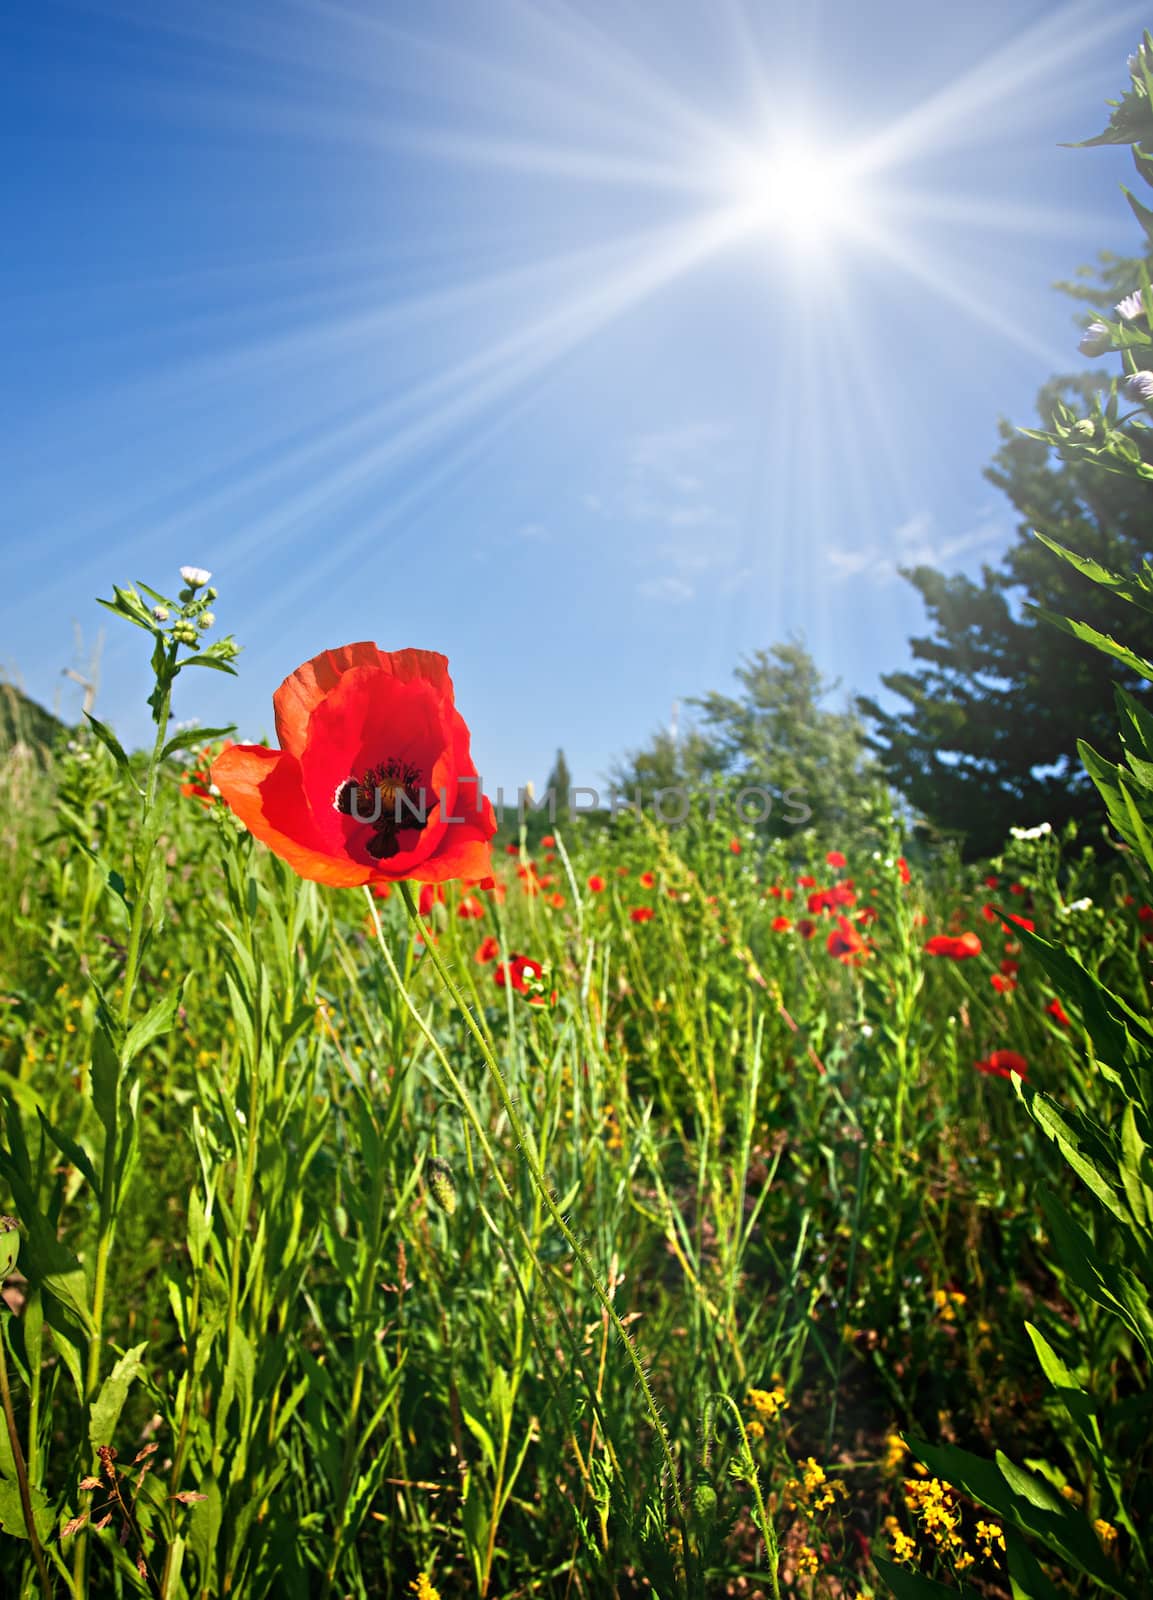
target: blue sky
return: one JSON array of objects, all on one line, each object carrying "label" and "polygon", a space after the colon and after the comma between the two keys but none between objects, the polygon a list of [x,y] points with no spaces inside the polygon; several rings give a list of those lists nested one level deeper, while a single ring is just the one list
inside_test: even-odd
[{"label": "blue sky", "polygon": [[[826,674],[861,692],[904,661],[922,612],[895,567],[917,561],[974,571],[1013,535],[1013,511],[982,478],[1001,414],[1028,425],[1037,388],[1054,371],[1079,369],[1073,307],[1048,287],[1102,248],[1133,250],[1136,232],[1117,186],[1129,176],[1128,153],[1058,148],[1100,129],[1146,18],[1126,5],[779,3],[769,0],[141,0],[16,0],[0,57],[0,318],[3,324],[0,666],[44,703],[77,713],[61,669],[86,659],[104,622],[93,597],[136,578],[164,589],[184,562],[213,569],[220,621],[245,645],[238,680],[197,673],[182,681],[176,715],[263,736],[280,678],[322,648],[360,638],[445,651],[486,784],[541,783],[561,743],[577,783],[595,783],[614,757],[668,721],[673,701],[726,685],[741,654],[799,632]],[[108,619],[97,710],[134,742],[147,733],[141,635]]]}]

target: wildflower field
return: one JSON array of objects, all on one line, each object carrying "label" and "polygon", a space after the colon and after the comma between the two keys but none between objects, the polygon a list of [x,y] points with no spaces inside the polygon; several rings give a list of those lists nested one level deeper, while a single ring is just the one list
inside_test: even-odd
[{"label": "wildflower field", "polygon": [[[450,841],[413,868],[363,848],[329,858],[299,834],[275,854],[255,837],[294,817],[246,815],[245,763],[291,759],[180,734],[166,755],[168,693],[208,591],[178,599],[119,590],[112,605],[158,639],[157,752],[129,759],[101,725],[54,754],[50,787],[35,751],[5,767],[3,1179],[25,1235],[4,1322],[10,1434],[0,1435],[6,1591],[177,1594],[847,1594],[876,1592],[875,1555],[891,1559],[896,1593],[938,1593],[919,1572],[1006,1594],[1006,1538],[1022,1505],[1080,1533],[1071,1567],[1122,1594],[1141,1554],[1149,1426],[1139,1347],[1148,1325],[1109,1315],[1111,1235],[1085,1211],[1085,1156],[1066,1163],[1074,1128],[1116,1123],[1116,1072],[1085,1049],[1090,976],[1146,1031],[1153,911],[1133,862],[1039,828],[1018,831],[1000,858],[964,868],[953,853],[913,854],[882,798],[847,838],[807,829],[770,843],[717,807],[672,830],[630,815],[490,847]],[[451,731],[463,726],[441,664],[356,647],[309,663],[276,696],[281,743],[330,777],[410,739],[429,670]],[[935,1459],[940,1442],[1015,1464],[1004,1504]],[[1057,1238],[1072,1229],[1089,1246],[1092,1280],[1063,1260]],[[362,714],[322,721],[350,676],[361,680]],[[380,731],[371,725],[382,673],[401,685]],[[359,878],[361,888],[311,882],[292,868]],[[333,803],[337,829],[378,837]]]},{"label": "wildflower field", "polygon": [[[53,744],[17,739],[0,764],[0,1260],[6,1268],[0,1323],[0,1593],[7,1596],[303,1597],[743,1597],[976,1596],[1021,1600],[1153,1594],[1153,1309],[1153,722],[1146,699],[1118,691],[1124,766],[1081,749],[1100,807],[1084,826],[1021,825],[980,861],[930,834],[886,787],[833,832],[818,815],[775,832],[743,818],[737,776],[674,827],[641,812],[497,818],[476,777],[468,720],[470,692],[438,651],[330,641],[270,693],[277,744],[233,744],[229,729],[192,726],[203,671],[241,672],[224,575],[191,568],[112,589],[102,601],[149,662],[153,749],[130,754],[97,718]],[[1049,447],[1136,480],[1152,477],[1146,435],[1153,296],[1148,280],[1087,336],[1117,358],[1109,396],[1055,417]],[[1046,555],[1109,594],[1117,637],[1059,616],[1070,651],[1099,652],[1149,682],[1153,664],[1124,644],[1126,615],[1153,611],[1153,568],[1130,577],[1053,546]],[[1153,178],[1150,44],[1108,130]]]}]

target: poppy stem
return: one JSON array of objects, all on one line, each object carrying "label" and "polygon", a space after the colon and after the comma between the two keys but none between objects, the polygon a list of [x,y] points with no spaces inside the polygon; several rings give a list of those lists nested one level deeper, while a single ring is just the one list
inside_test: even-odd
[{"label": "poppy stem", "polygon": [[419,915],[410,884],[404,880],[398,885],[409,915],[423,937],[427,954],[478,1046],[515,1139],[523,1155],[533,1183],[548,1212],[565,1239],[589,1281],[602,1308],[614,1326],[630,1362],[661,1449],[674,1499],[676,1522],[683,1538],[686,1557],[689,1548],[685,1512],[669,1437],[659,1413],[649,1380],[634,1344],[588,1254],[563,1217],[535,1154],[535,1149],[492,1050],[434,943],[431,933]]}]

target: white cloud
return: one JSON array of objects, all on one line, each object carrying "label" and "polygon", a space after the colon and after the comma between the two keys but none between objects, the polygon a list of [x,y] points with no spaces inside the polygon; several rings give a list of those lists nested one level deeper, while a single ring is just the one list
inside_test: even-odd
[{"label": "white cloud", "polygon": [[692,599],[694,595],[693,587],[681,579],[670,575],[664,575],[644,580],[637,585],[637,592],[646,599],[672,604],[682,604]]},{"label": "white cloud", "polygon": [[899,577],[899,569],[923,565],[941,568],[955,563],[961,557],[1004,540],[1008,531],[1004,522],[990,515],[973,527],[955,535],[942,535],[931,512],[923,511],[913,515],[895,529],[886,544],[873,544],[855,549],[833,546],[825,555],[834,578],[842,581],[865,576],[878,585],[888,585]]},{"label": "white cloud", "polygon": [[664,574],[649,577],[639,582],[637,591],[648,598],[679,604],[694,596],[694,580],[707,571],[723,574],[735,566],[739,552],[739,531],[731,513],[723,509],[737,464],[734,454],[739,435],[732,425],[716,421],[698,421],[643,433],[624,441],[616,482],[600,484],[583,498],[584,508],[620,530],[632,542],[632,559],[649,572],[664,567]]}]

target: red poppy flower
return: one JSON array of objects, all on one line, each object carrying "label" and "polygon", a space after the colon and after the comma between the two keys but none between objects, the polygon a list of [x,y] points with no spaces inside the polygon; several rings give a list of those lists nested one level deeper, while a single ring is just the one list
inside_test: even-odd
[{"label": "red poppy flower", "polygon": [[911,878],[911,872],[906,858],[902,856],[897,858],[897,864],[901,882],[906,885],[910,884]]},{"label": "red poppy flower", "polygon": [[495,936],[489,935],[482,942],[475,954],[474,958],[477,963],[483,965],[495,961],[499,955],[499,941]]},{"label": "red poppy flower", "polygon": [[1012,976],[1001,973],[995,973],[990,975],[991,984],[998,993],[1009,993],[1017,987],[1016,979]]},{"label": "red poppy flower", "polygon": [[966,932],[956,936],[940,934],[932,937],[928,940],[925,948],[927,955],[945,957],[956,960],[964,959],[980,955],[982,948],[980,940],[974,932]]},{"label": "red poppy flower", "polygon": [[851,906],[857,901],[851,883],[847,882],[812,893],[808,899],[808,910],[815,915],[827,910],[832,910],[839,906]]},{"label": "red poppy flower", "polygon": [[808,889],[812,889],[816,887],[816,879],[810,875],[801,875],[798,879],[798,885],[803,888]]},{"label": "red poppy flower", "polygon": [[392,887],[390,883],[385,882],[375,884],[372,889],[373,897],[386,902],[390,898],[392,891]]},{"label": "red poppy flower", "polygon": [[742,847],[740,841],[733,837],[729,842],[729,850],[734,855],[738,855],[742,853]]},{"label": "red poppy flower", "polygon": [[815,923],[809,919],[805,918],[798,921],[796,925],[798,933],[806,940],[812,939],[817,931]]},{"label": "red poppy flower", "polygon": [[826,862],[829,867],[837,870],[842,869],[848,864],[846,858],[840,851],[832,850],[826,854]]},{"label": "red poppy flower", "polygon": [[589,876],[587,881],[587,885],[590,891],[597,894],[602,893],[606,887],[606,881],[601,875],[594,874]]},{"label": "red poppy flower", "polygon": [[505,848],[506,855],[511,856],[518,856],[520,853],[520,848],[518,844],[514,843],[509,843]]},{"label": "red poppy flower", "polygon": [[650,871],[646,871],[640,875],[640,884],[646,888],[652,888],[655,883],[655,875]]},{"label": "red poppy flower", "polygon": [[[207,746],[200,751],[196,766],[184,772],[184,781],[181,786],[182,795],[189,798],[196,798],[207,809],[215,805],[220,797],[218,790],[213,787],[211,769],[213,757],[211,747]],[[232,741],[226,739],[221,747],[221,753],[232,748]]]},{"label": "red poppy flower", "polygon": [[1030,932],[1035,931],[1035,922],[1029,918],[1010,913],[1006,915],[1008,921],[1017,925]]},{"label": "red poppy flower", "polygon": [[541,963],[514,952],[507,963],[499,963],[494,972],[494,981],[502,988],[509,985],[518,992],[527,994],[540,983],[544,971]]},{"label": "red poppy flower", "polygon": [[555,908],[560,908],[564,906],[565,902],[565,897],[563,893],[557,892],[549,897],[549,903]]},{"label": "red poppy flower", "polygon": [[438,653],[411,649],[388,653],[365,641],[320,654],[288,677],[273,696],[280,749],[237,745],[219,755],[213,765],[211,778],[240,820],[302,877],[337,886],[354,886],[381,880],[435,883],[458,879],[475,882],[491,873],[490,842],[496,827],[491,803],[479,793],[479,781],[469,750],[469,729],[456,708],[446,658]]},{"label": "red poppy flower", "polygon": [[623,865],[618,865],[616,869],[616,875],[621,878],[628,876],[629,868]]},{"label": "red poppy flower", "polygon": [[556,843],[555,837],[550,834],[542,836],[540,842],[541,848],[546,850],[553,849]]},{"label": "red poppy flower", "polygon": [[990,1075],[995,1075],[1008,1079],[1014,1072],[1023,1078],[1027,1076],[1027,1061],[1019,1053],[1008,1049],[993,1051],[988,1057],[978,1061],[974,1064],[977,1071]]},{"label": "red poppy flower", "polygon": [[1144,903],[1137,912],[1138,920],[1142,922],[1146,922],[1153,919],[1153,907]]},{"label": "red poppy flower", "polygon": [[1045,1008],[1046,1013],[1056,1022],[1063,1027],[1072,1027],[1071,1020],[1065,1011],[1060,999],[1054,996],[1048,1003]]},{"label": "red poppy flower", "polygon": [[483,903],[472,895],[467,895],[462,900],[457,908],[457,916],[462,919],[478,919],[484,916],[485,910]]},{"label": "red poppy flower", "polygon": [[995,875],[990,875],[983,880],[986,887],[992,890],[997,888],[999,884],[999,878]]},{"label": "red poppy flower", "polygon": [[781,915],[773,919],[771,926],[774,932],[782,933],[790,931],[792,927],[792,922],[788,917]]},{"label": "red poppy flower", "polygon": [[859,963],[867,953],[867,945],[850,921],[841,915],[837,920],[838,924],[837,928],[829,934],[826,945],[828,953],[846,965]]},{"label": "red poppy flower", "polygon": [[1010,885],[1009,893],[1015,896],[1025,896],[1028,892],[1027,887],[1018,882]]},{"label": "red poppy flower", "polygon": [[1005,959],[1000,962],[1000,969],[1001,973],[1009,976],[1015,976],[1019,972],[1020,964],[1016,961],[1009,959]]},{"label": "red poppy flower", "polygon": [[631,908],[629,914],[630,920],[637,924],[646,923],[651,920],[654,914],[652,908],[643,906]]},{"label": "red poppy flower", "polygon": [[424,883],[421,889],[418,902],[418,910],[421,917],[428,917],[436,904],[443,903],[445,898],[443,886],[438,883]]}]

